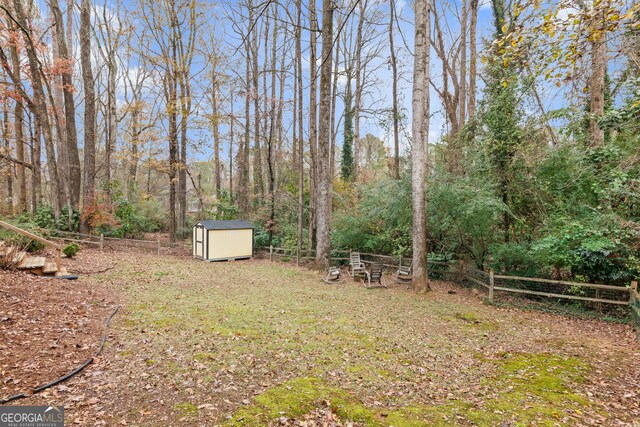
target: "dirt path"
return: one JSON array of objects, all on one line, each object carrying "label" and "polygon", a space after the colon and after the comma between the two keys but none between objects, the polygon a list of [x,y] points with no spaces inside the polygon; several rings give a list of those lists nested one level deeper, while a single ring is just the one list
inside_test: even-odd
[{"label": "dirt path", "polygon": [[640,417],[640,367],[634,363],[640,352],[629,326],[486,306],[470,292],[441,282],[434,283],[434,293],[419,297],[403,288],[370,291],[355,283],[327,286],[311,271],[260,261],[205,263],[188,258],[159,257],[149,254],[112,254],[117,267],[97,275],[81,277],[75,287],[105,294],[124,305],[111,327],[109,345],[101,359],[82,374],[61,386],[24,400],[20,404],[64,404],[69,425],[341,425],[341,421],[352,420],[358,425],[426,426],[433,425],[629,425]]}]

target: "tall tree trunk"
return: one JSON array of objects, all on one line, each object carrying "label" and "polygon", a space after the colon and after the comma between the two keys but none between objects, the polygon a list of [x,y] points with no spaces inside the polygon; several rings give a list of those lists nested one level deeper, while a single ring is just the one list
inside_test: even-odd
[{"label": "tall tree trunk", "polygon": [[390,0],[389,40],[390,50],[390,58],[392,73],[392,117],[393,127],[394,149],[394,157],[392,175],[395,179],[400,179],[400,165],[399,161],[400,157],[399,152],[399,118],[397,92],[397,62],[394,43],[394,33],[393,33],[395,22],[395,0]]},{"label": "tall tree trunk", "polygon": [[[14,112],[14,128],[16,151],[16,159],[20,162],[25,162],[25,148],[24,123],[24,113],[23,100],[15,101]],[[17,212],[22,213],[27,210],[26,183],[26,173],[24,165],[16,164],[17,172],[18,198]],[[9,47],[13,70],[18,80],[21,80],[21,70],[19,54],[15,43],[11,43]]]},{"label": "tall tree trunk", "polygon": [[[262,159],[260,123],[259,88],[258,50],[258,32],[255,28],[252,32],[252,59],[253,63],[252,70],[254,109],[254,168],[253,172],[254,180],[254,185],[257,195],[264,200],[264,189],[262,163]],[[251,0],[250,5],[250,21],[255,23],[253,15],[253,3]]]},{"label": "tall tree trunk", "polygon": [[267,159],[269,186],[270,210],[270,218],[268,226],[269,234],[269,244],[272,244],[273,235],[276,224],[275,223],[275,147],[274,147],[276,135],[276,87],[277,71],[276,67],[277,61],[277,43],[278,29],[277,18],[274,9],[273,16],[274,26],[273,31],[271,51],[271,91],[270,102],[271,106],[270,111],[270,126],[267,149]]},{"label": "tall tree trunk", "polygon": [[46,155],[52,194],[51,199],[54,211],[54,217],[57,223],[60,217],[60,212],[62,204],[62,196],[56,159],[53,135],[47,107],[43,81],[43,76],[42,65],[39,60],[37,54],[37,48],[34,44],[33,39],[29,33],[24,33],[29,26],[27,20],[22,1],[20,0],[14,0],[13,3],[17,21],[23,32],[23,38],[25,42],[34,95],[36,122],[37,129],[42,131],[44,138]]},{"label": "tall tree trunk", "polygon": [[133,102],[134,106],[131,112],[131,157],[129,161],[127,196],[131,201],[135,199],[137,191],[137,184],[139,153],[140,136],[141,132],[140,126],[141,102],[136,95]]},{"label": "tall tree trunk", "polygon": [[[91,4],[90,0],[81,0],[80,31],[81,64],[84,93],[84,148],[83,155],[84,159],[83,182],[83,206],[86,207],[93,204],[95,188],[95,162],[96,138],[95,129],[96,121],[94,80],[91,62]],[[84,233],[89,232],[89,224],[85,221],[81,221],[81,228]]]},{"label": "tall tree trunk", "polygon": [[[76,129],[73,78],[73,71],[72,60],[69,55],[64,30],[64,25],[63,16],[58,4],[58,0],[51,0],[51,5],[53,9],[57,29],[56,36],[60,59],[63,63],[61,69],[63,88],[65,119],[65,135],[66,139],[65,143],[67,158],[67,163],[69,168],[67,176],[68,176],[69,198],[72,205],[67,208],[71,209],[79,205],[80,197],[81,181],[82,181]],[[70,223],[73,218],[69,218]]]},{"label": "tall tree trunk", "polygon": [[353,180],[357,182],[360,163],[360,114],[362,99],[362,95],[365,76],[365,70],[363,70],[362,61],[363,35],[363,27],[366,8],[368,4],[368,0],[360,0],[358,4],[359,10],[359,17],[356,36],[356,62],[354,74],[355,74],[355,92],[353,113],[354,119],[354,148],[353,146],[354,161]]},{"label": "tall tree trunk", "polygon": [[429,290],[427,267],[427,234],[426,225],[427,221],[425,196],[427,163],[429,103],[429,72],[430,50],[429,46],[430,24],[430,0],[416,0],[415,7],[414,65],[413,76],[412,119],[412,202],[413,220],[412,224],[413,274],[413,287],[417,290]]},{"label": "tall tree trunk", "polygon": [[170,50],[172,67],[166,70],[165,77],[165,82],[167,94],[167,106],[169,134],[169,178],[170,182],[169,195],[169,238],[171,243],[176,242],[177,223],[176,212],[177,202],[176,191],[177,171],[179,160],[179,147],[177,123],[178,106],[177,97],[178,86],[177,55],[177,42],[176,38],[178,22],[175,12],[175,5],[174,0],[169,0],[171,33],[170,40]]},{"label": "tall tree trunk", "polygon": [[310,157],[310,195],[308,243],[309,248],[315,247],[316,241],[316,219],[317,215],[316,202],[316,195],[318,178],[317,163],[317,143],[318,139],[317,130],[317,71],[316,66],[317,34],[317,27],[316,0],[309,0],[309,10],[310,28],[309,32],[310,40],[310,76],[309,89],[310,93],[309,110],[309,135]]},{"label": "tall tree trunk", "polygon": [[[338,35],[335,41],[335,59],[333,73],[333,81],[331,85],[332,89],[330,103],[331,101],[330,126],[330,178],[332,182],[335,175],[335,154],[337,130],[336,127],[336,109],[337,91],[339,74],[340,52],[340,36]],[[338,19],[337,27],[340,28],[340,19]]]},{"label": "tall tree trunk", "polygon": [[31,190],[31,208],[33,213],[37,212],[38,207],[41,202],[42,198],[41,171],[41,130],[39,121],[34,111],[31,129],[32,129],[30,154],[32,167]]},{"label": "tall tree trunk", "polygon": [[330,261],[330,230],[331,208],[331,174],[330,165],[331,143],[330,139],[331,131],[331,81],[333,53],[333,17],[334,3],[329,1],[323,1],[322,12],[322,40],[320,82],[319,126],[318,133],[318,178],[316,195],[317,223],[316,263],[317,267],[326,266]]},{"label": "tall tree trunk", "polygon": [[232,203],[234,199],[233,184],[233,156],[234,134],[234,126],[235,122],[234,107],[234,99],[235,95],[232,87],[230,95],[230,122],[229,151],[229,198]]},{"label": "tall tree trunk", "polygon": [[[251,61],[251,51],[249,43],[245,43],[247,47],[246,52],[245,85],[245,112],[244,135],[244,141],[241,143],[238,155],[241,157],[240,167],[239,192],[240,206],[244,216],[248,216],[249,212],[249,167],[250,145],[250,113],[251,87],[250,89],[251,75],[250,67]],[[249,26],[251,29],[251,20]],[[247,33],[247,38],[250,36]]]},{"label": "tall tree trunk", "polygon": [[470,6],[471,14],[469,32],[470,37],[469,48],[470,57],[469,62],[469,87],[468,116],[469,120],[475,118],[476,99],[477,53],[477,30],[478,8],[478,0],[470,0]]},{"label": "tall tree trunk", "polygon": [[[2,159],[0,162],[0,175],[5,183],[5,191],[6,193],[1,205],[3,208],[2,213],[9,216],[13,215],[13,163],[8,159]],[[11,159],[12,155],[10,131],[9,111],[6,107],[3,112],[2,127],[2,135],[3,145],[1,150],[4,155]]]},{"label": "tall tree trunk", "polygon": [[[278,179],[281,175],[282,166],[281,166],[284,155],[283,150],[284,139],[283,116],[284,106],[285,86],[287,71],[286,61],[288,50],[284,47],[288,45],[288,41],[289,31],[283,31],[283,46],[281,54],[279,73],[278,77],[279,87],[278,104],[276,122],[277,148],[274,162],[276,191],[278,184],[282,181]],[[295,117],[291,120],[293,125],[295,128]],[[295,109],[293,109],[292,115],[295,116]],[[274,15],[274,19],[278,19],[278,15]]]},{"label": "tall tree trunk", "polygon": [[61,61],[58,41],[58,33],[64,33],[64,29],[54,24],[57,21],[53,5],[50,2],[51,23],[53,21],[51,46],[52,62],[56,71],[50,78],[50,85],[53,92],[51,102],[52,116],[56,139],[57,161],[57,166],[59,171],[60,185],[62,193],[61,198],[67,201],[67,210],[69,207],[70,202],[69,183],[69,170],[68,157],[66,143],[66,135],[65,116],[63,113],[64,104],[63,97],[63,82],[59,70],[66,65],[62,59]]},{"label": "tall tree trunk", "polygon": [[460,69],[459,92],[459,99],[458,104],[459,110],[458,119],[460,129],[465,125],[467,109],[466,105],[467,93],[467,25],[468,19],[467,0],[462,0],[462,8],[460,20],[460,33],[461,31],[460,48]]},{"label": "tall tree trunk", "polygon": [[112,180],[111,159],[116,143],[117,121],[116,98],[116,84],[117,66],[115,62],[115,58],[111,57],[107,63],[107,113],[107,122],[105,148],[105,173],[106,195],[110,201],[111,195],[111,182]]},{"label": "tall tree trunk", "polygon": [[218,101],[218,84],[216,75],[215,60],[212,60],[212,64],[211,79],[212,83],[211,92],[212,90],[211,97],[212,108],[211,123],[213,133],[214,145],[214,169],[215,191],[217,197],[221,197],[221,181],[220,158],[219,122]]},{"label": "tall tree trunk", "polygon": [[302,21],[301,17],[302,11],[301,0],[296,0],[297,13],[296,38],[295,42],[296,50],[296,65],[297,107],[298,137],[299,139],[297,156],[298,178],[298,207],[297,211],[298,215],[297,222],[297,253],[301,256],[303,240],[304,188],[304,136],[303,113],[303,92],[301,41],[301,29]]},{"label": "tall tree trunk", "polygon": [[178,228],[182,233],[186,227],[187,197],[187,156],[188,134],[188,124],[191,107],[191,91],[189,78],[187,74],[188,70],[181,66],[180,75],[180,109],[181,113],[180,140],[180,149],[178,173],[178,201],[179,209]]},{"label": "tall tree trunk", "polygon": [[589,110],[590,114],[589,129],[590,142],[592,146],[602,145],[605,139],[604,130],[599,127],[598,120],[604,113],[605,101],[605,77],[607,66],[606,13],[610,2],[606,0],[599,3],[595,1],[593,6],[595,9],[591,31],[593,35],[591,38],[591,72],[589,88],[590,100]]}]

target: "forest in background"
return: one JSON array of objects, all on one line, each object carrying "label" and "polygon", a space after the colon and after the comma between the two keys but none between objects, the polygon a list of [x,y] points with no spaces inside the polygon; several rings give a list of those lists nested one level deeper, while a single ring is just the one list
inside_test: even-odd
[{"label": "forest in background", "polygon": [[249,218],[257,227],[257,244],[316,249],[318,264],[326,263],[331,248],[413,256],[415,268],[429,251],[431,259],[467,258],[475,264],[513,273],[626,285],[640,271],[640,4],[622,0],[584,2],[523,0],[406,1],[340,0],[335,2],[246,0],[208,4],[193,0],[69,1],[9,0],[0,4],[0,165],[3,214],[23,224],[132,237],[151,231],[168,232],[172,241],[190,236],[190,225],[199,219]]}]

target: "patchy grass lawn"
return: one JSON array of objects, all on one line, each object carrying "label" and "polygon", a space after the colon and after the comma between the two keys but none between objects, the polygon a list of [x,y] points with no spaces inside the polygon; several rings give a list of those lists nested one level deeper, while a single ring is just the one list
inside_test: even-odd
[{"label": "patchy grass lawn", "polygon": [[23,404],[65,403],[69,425],[119,425],[233,426],[294,425],[292,420],[303,420],[319,412],[356,425],[387,426],[510,425],[628,425],[640,415],[640,375],[638,347],[628,326],[488,306],[470,292],[441,282],[434,283],[435,292],[419,296],[402,287],[368,290],[353,282],[325,286],[314,272],[265,261],[206,263],[188,258],[120,254],[114,270],[81,279],[77,285],[104,288],[125,305],[114,321],[107,350],[94,367],[64,385],[27,400]]}]

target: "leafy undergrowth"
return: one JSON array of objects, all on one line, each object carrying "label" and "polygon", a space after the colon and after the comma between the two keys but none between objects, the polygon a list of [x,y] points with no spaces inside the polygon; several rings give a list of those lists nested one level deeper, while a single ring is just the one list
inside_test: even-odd
[{"label": "leafy undergrowth", "polygon": [[[291,421],[335,416],[348,424],[380,426],[469,425],[605,425],[611,420],[631,420],[640,413],[631,406],[640,400],[637,384],[639,369],[624,362],[639,355],[633,346],[633,334],[623,325],[564,318],[545,314],[502,309],[486,305],[469,292],[443,282],[434,282],[432,293],[419,296],[402,287],[367,291],[359,282],[325,286],[315,272],[263,261],[206,263],[186,258],[122,254],[113,270],[89,278],[81,285],[106,288],[126,304],[116,320],[105,356],[91,367],[97,374],[82,376],[67,384],[67,390],[57,388],[34,402],[64,404],[71,420],[80,425],[297,425]],[[85,396],[96,396],[89,405]]]}]

